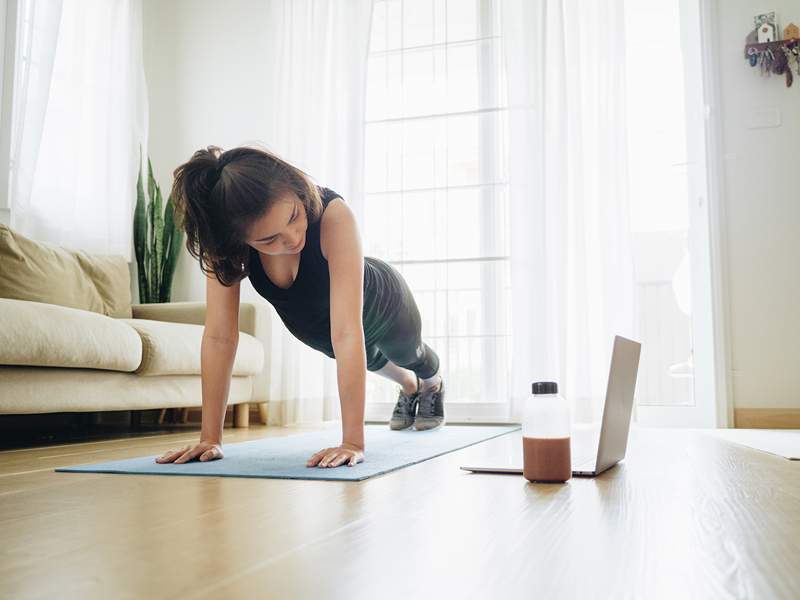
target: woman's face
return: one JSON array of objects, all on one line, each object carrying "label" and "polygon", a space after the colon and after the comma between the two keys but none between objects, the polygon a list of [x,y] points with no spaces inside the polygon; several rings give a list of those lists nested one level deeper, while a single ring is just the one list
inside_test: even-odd
[{"label": "woman's face", "polygon": [[295,193],[290,191],[282,199],[277,202],[259,219],[250,227],[247,244],[262,254],[277,255],[296,254],[300,253],[305,243],[305,234],[308,226],[306,212],[304,206]]}]

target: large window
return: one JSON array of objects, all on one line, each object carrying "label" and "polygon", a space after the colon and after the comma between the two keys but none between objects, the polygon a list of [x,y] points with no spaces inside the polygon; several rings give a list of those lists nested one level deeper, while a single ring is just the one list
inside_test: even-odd
[{"label": "large window", "polygon": [[[365,254],[385,259],[401,271],[413,290],[423,319],[422,338],[437,351],[448,386],[449,417],[499,417],[506,406],[510,356],[509,238],[506,178],[506,97],[499,6],[491,0],[385,0],[375,2],[367,86]],[[368,414],[384,414],[396,402],[397,385],[376,376],[368,377]]]},{"label": "large window", "polygon": [[[377,0],[374,7],[367,88],[365,252],[394,264],[411,284],[423,318],[423,339],[439,353],[448,383],[448,419],[501,419],[506,414],[511,352],[509,230],[507,183],[507,107],[500,0]],[[688,286],[689,199],[687,167],[692,142],[687,134],[685,55],[693,55],[683,30],[692,18],[670,0],[643,0],[625,6],[630,219],[635,255],[638,314],[643,345],[637,388],[638,406],[685,406],[693,404],[692,322]],[[369,377],[367,418],[385,417],[396,399],[397,386],[377,376]],[[652,22],[659,22],[660,35],[651,36]]]}]

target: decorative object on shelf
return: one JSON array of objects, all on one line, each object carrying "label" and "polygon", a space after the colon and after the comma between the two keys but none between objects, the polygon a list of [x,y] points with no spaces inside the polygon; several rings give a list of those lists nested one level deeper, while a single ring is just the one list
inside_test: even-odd
[{"label": "decorative object on shelf", "polygon": [[778,28],[777,30],[775,15],[774,10],[767,13],[758,15],[754,18],[757,35],[757,43],[764,43],[776,41]]},{"label": "decorative object on shelf", "polygon": [[183,232],[175,222],[171,194],[164,209],[160,189],[153,176],[152,166],[148,155],[148,199],[145,195],[143,183],[140,146],[140,163],[137,184],[137,200],[134,215],[134,244],[138,270],[139,302],[144,303],[170,302],[172,281],[180,249],[183,242]]},{"label": "decorative object on shelf", "polygon": [[800,31],[794,23],[790,23],[783,31],[783,40],[778,40],[778,30],[774,10],[754,17],[755,29],[748,34],[746,39],[744,55],[752,67],[758,66],[762,75],[776,74],[785,76],[786,86],[791,87],[794,79],[793,68],[800,77]]}]

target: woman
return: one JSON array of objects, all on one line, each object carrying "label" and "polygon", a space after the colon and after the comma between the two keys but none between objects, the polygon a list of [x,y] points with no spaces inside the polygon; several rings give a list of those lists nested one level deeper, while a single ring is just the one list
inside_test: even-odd
[{"label": "woman", "polygon": [[341,446],[323,449],[311,456],[306,466],[335,467],[346,463],[350,467],[364,460],[364,421],[366,369],[379,374],[401,385],[390,423],[391,429],[435,429],[444,423],[444,388],[437,354],[421,340],[421,318],[410,289],[398,271],[378,258],[364,257],[355,219],[348,205],[333,190],[315,185],[306,174],[268,151],[248,146],[225,151],[210,145],[175,170],[172,196],[178,221],[187,234],[187,249],[199,262],[207,278],[207,311],[201,351],[202,393],[202,429],[199,443],[165,453],[155,461],[181,463],[197,458],[202,461],[223,458],[221,439],[230,379],[238,338],[239,284],[247,276],[256,290],[272,304],[291,333],[304,343],[336,360],[343,432]]}]

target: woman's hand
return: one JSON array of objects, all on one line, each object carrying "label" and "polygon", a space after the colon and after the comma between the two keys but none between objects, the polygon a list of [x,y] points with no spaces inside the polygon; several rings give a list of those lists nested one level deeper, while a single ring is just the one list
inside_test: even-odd
[{"label": "woman's hand", "polygon": [[341,445],[333,448],[326,448],[314,454],[307,463],[306,467],[312,467],[318,464],[321,467],[336,467],[346,462],[348,466],[353,466],[358,463],[364,461],[364,449],[353,444],[347,443]]},{"label": "woman's hand", "polygon": [[199,457],[199,460],[204,462],[223,458],[221,443],[207,442],[202,440],[194,445],[188,445],[181,449],[171,450],[156,459],[155,463],[167,463],[171,462],[178,463],[183,463]]}]

